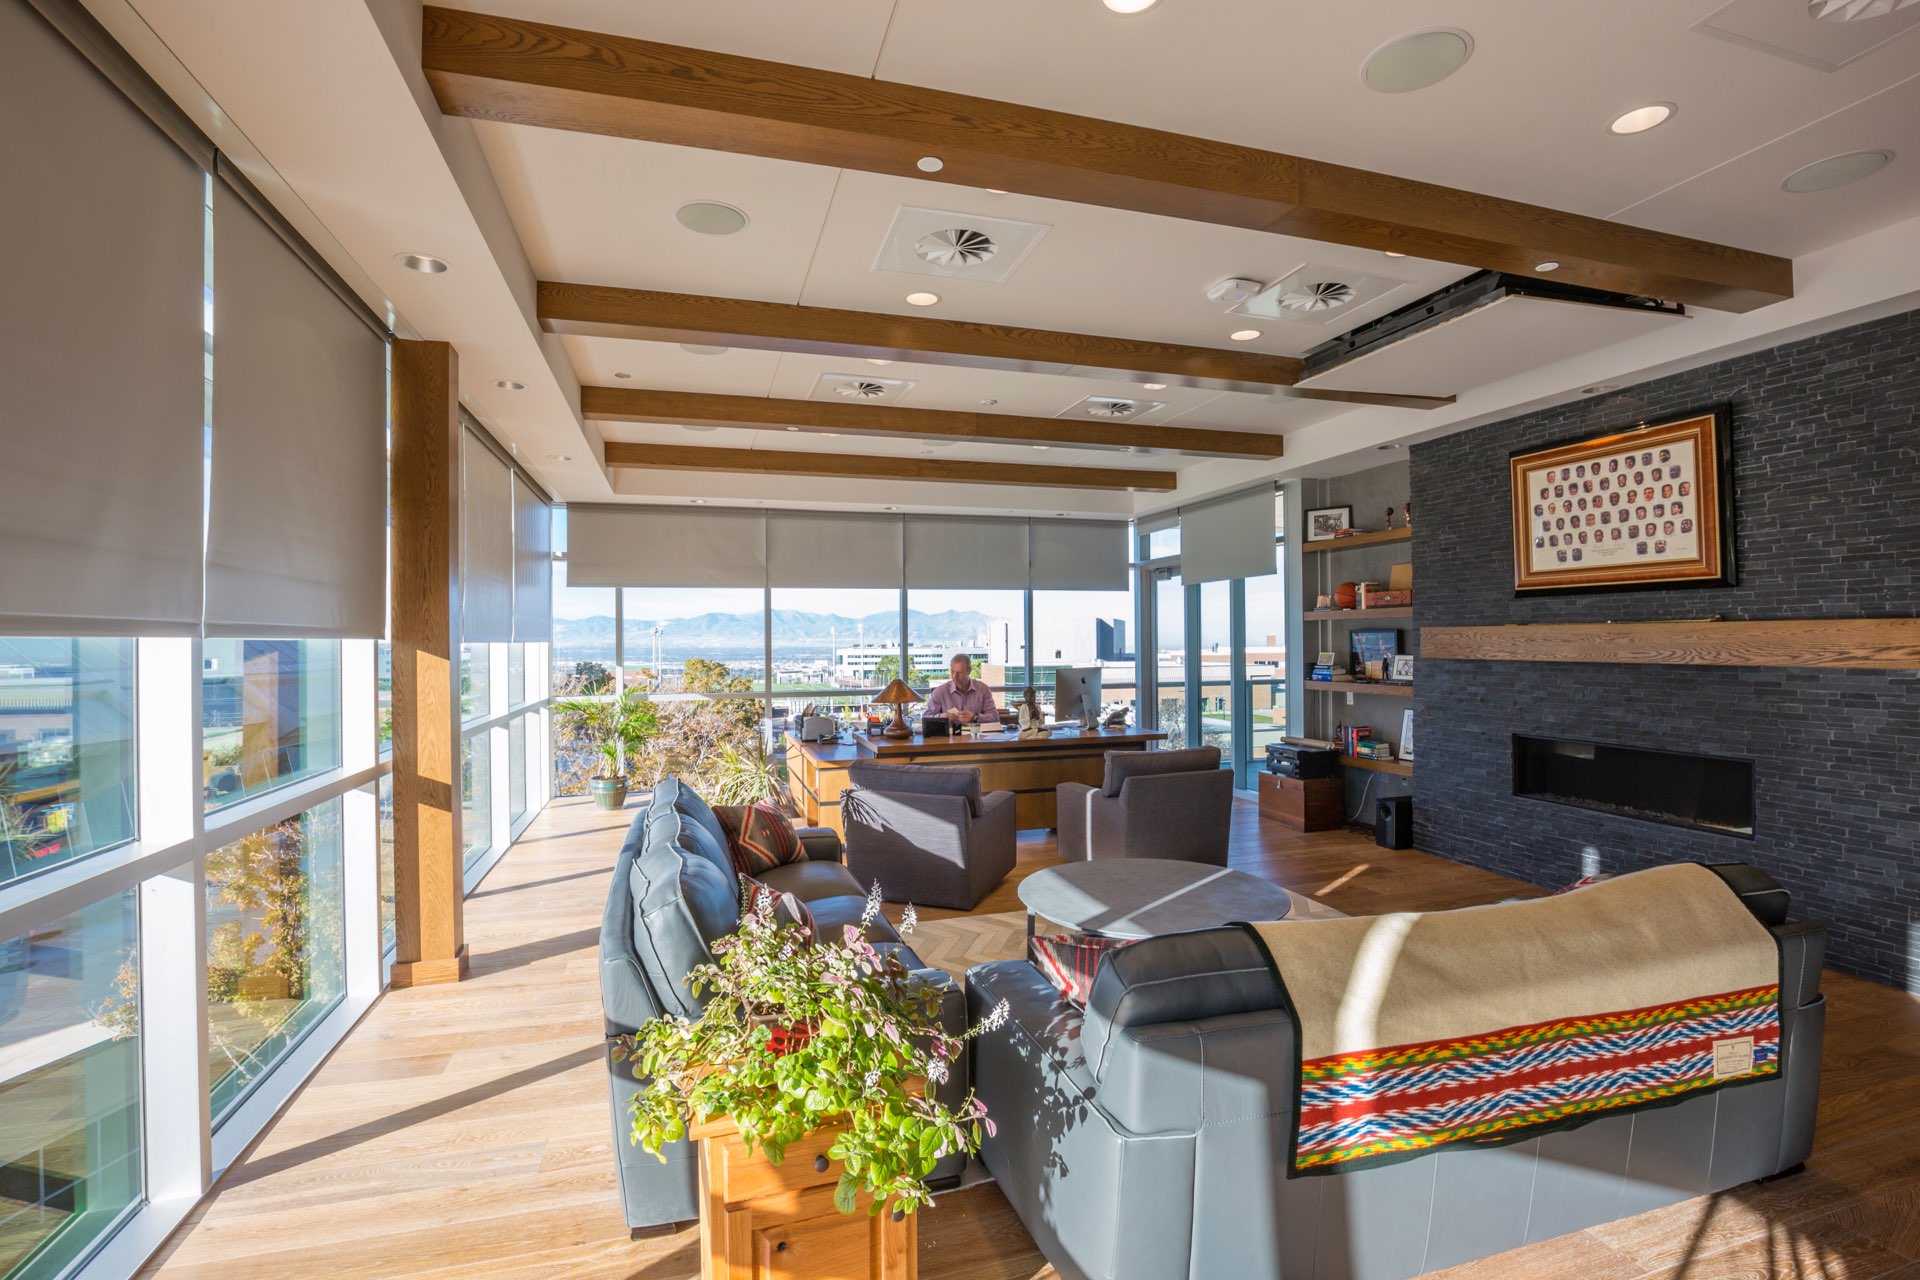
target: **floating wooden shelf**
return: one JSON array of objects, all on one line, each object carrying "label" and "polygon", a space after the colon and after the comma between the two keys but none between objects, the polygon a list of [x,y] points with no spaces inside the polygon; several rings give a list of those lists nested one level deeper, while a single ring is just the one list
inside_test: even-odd
[{"label": "floating wooden shelf", "polygon": [[1399,760],[1375,760],[1367,757],[1343,754],[1341,758],[1344,765],[1367,771],[1386,773],[1406,777],[1413,777],[1414,767],[1412,762]]},{"label": "floating wooden shelf", "polygon": [[1413,696],[1414,686],[1411,682],[1366,682],[1352,681],[1348,682],[1307,680],[1303,685],[1308,689],[1328,692],[1343,691],[1377,695],[1409,697]]},{"label": "floating wooden shelf", "polygon": [[1542,624],[1477,627],[1422,627],[1420,652],[1423,659],[1536,662],[1920,670],[1920,617],[1864,619],[1814,618],[1799,620],[1711,620],[1672,622]]},{"label": "floating wooden shelf", "polygon": [[1412,529],[1404,526],[1399,528],[1363,533],[1327,540],[1304,543],[1302,554],[1315,554],[1374,545],[1409,541],[1412,536]]},{"label": "floating wooden shelf", "polygon": [[1323,622],[1358,622],[1369,619],[1407,619],[1413,617],[1414,610],[1411,606],[1342,610],[1307,610],[1303,616],[1306,621]]}]

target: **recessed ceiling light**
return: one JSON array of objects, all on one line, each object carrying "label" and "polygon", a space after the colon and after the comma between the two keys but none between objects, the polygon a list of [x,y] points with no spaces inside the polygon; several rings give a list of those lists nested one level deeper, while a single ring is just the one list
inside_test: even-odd
[{"label": "recessed ceiling light", "polygon": [[1610,131],[1617,135],[1630,135],[1645,132],[1665,122],[1672,117],[1677,109],[1673,103],[1657,102],[1628,111],[1615,118],[1609,125]]},{"label": "recessed ceiling light", "polygon": [[944,169],[944,162],[937,156],[925,156],[916,161],[916,166],[920,171],[928,173],[936,173]]},{"label": "recessed ceiling light", "polygon": [[394,255],[396,261],[411,270],[426,274],[440,274],[449,271],[449,264],[444,260],[430,255],[414,253],[399,253]]},{"label": "recessed ceiling light", "polygon": [[706,499],[698,498],[693,498],[689,501],[694,505],[704,505],[708,502]]},{"label": "recessed ceiling light", "polygon": [[1166,389],[1168,384],[1157,382],[1149,382],[1141,384],[1144,389],[1156,391]]},{"label": "recessed ceiling light", "polygon": [[827,432],[823,434],[825,438],[840,438],[840,433]]},{"label": "recessed ceiling light", "polygon": [[1403,258],[1407,256],[1405,253],[1396,251],[1383,251],[1384,256],[1395,258]]},{"label": "recessed ceiling light", "polygon": [[564,453],[554,453],[547,455],[550,461],[565,463],[572,461],[572,456]]},{"label": "recessed ceiling light", "polygon": [[895,362],[889,359],[872,358],[868,358],[867,363],[878,366],[887,366]]},{"label": "recessed ceiling light", "polygon": [[789,432],[797,432],[801,429],[796,426],[790,425],[784,429]]},{"label": "recessed ceiling light", "polygon": [[1159,0],[1102,0],[1105,7],[1114,13],[1126,15],[1138,14],[1152,8]]},{"label": "recessed ceiling light", "polygon": [[721,236],[735,234],[749,225],[747,215],[736,207],[723,203],[707,201],[695,201],[680,206],[676,211],[676,220],[684,227],[699,234]]},{"label": "recessed ceiling light", "polygon": [[986,398],[979,401],[982,406],[989,407],[997,405],[999,403],[997,399],[993,398]]},{"label": "recessed ceiling light", "polygon": [[1400,443],[1382,443],[1375,446],[1377,451],[1393,451],[1401,448]]},{"label": "recessed ceiling light", "polygon": [[1617,389],[1617,384],[1602,383],[1592,385],[1582,388],[1582,394],[1596,394],[1608,392]]},{"label": "recessed ceiling light", "polygon": [[1232,332],[1229,336],[1230,340],[1238,342],[1250,341],[1261,337],[1261,331],[1253,329],[1245,329]]},{"label": "recessed ceiling light", "polygon": [[906,295],[905,301],[911,305],[925,307],[937,304],[940,300],[939,295],[929,292],[916,292]]},{"label": "recessed ceiling light", "polygon": [[616,379],[625,380],[631,379],[633,375],[630,372],[618,371],[613,374]]},{"label": "recessed ceiling light", "polygon": [[989,194],[1003,195],[1009,192],[1005,189],[999,189],[987,188],[985,189]]},{"label": "recessed ceiling light", "polygon": [[1557,270],[1561,264],[1555,260],[1548,260],[1537,263],[1534,269],[1538,272],[1547,273]]},{"label": "recessed ceiling light", "polygon": [[1049,450],[1051,446],[1044,444],[1035,444],[1031,446],[1034,450],[1041,451]]},{"label": "recessed ceiling light", "polygon": [[1367,86],[1379,92],[1400,93],[1423,89],[1439,82],[1458,70],[1473,52],[1471,35],[1456,29],[1439,29],[1411,34],[1394,40],[1374,52],[1362,66],[1362,79]]},{"label": "recessed ceiling light", "polygon": [[684,344],[679,344],[681,350],[689,354],[701,356],[717,356],[726,354],[730,348],[723,346],[696,344]]},{"label": "recessed ceiling light", "polygon": [[1830,157],[1805,166],[1789,175],[1781,184],[1783,190],[1793,193],[1809,193],[1833,189],[1871,176],[1889,164],[1896,154],[1886,150],[1865,150]]},{"label": "recessed ceiling light", "polygon": [[901,509],[897,506],[888,506],[884,509],[891,512],[896,512]]},{"label": "recessed ceiling light", "polygon": [[491,384],[497,389],[516,391],[525,389],[525,384],[517,381],[498,379]]}]

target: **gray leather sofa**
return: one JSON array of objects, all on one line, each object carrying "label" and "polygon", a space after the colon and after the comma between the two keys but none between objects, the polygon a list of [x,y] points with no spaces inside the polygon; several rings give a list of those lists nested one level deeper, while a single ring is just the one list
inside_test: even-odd
[{"label": "gray leather sofa", "polygon": [[863,885],[878,880],[887,900],[961,910],[971,910],[1012,871],[1016,863],[1017,819],[1014,793],[1005,790],[982,794],[979,768],[971,766],[937,766],[859,760],[849,767],[850,788],[841,801],[848,867]]},{"label": "gray leather sofa", "polygon": [[993,962],[968,971],[968,1000],[977,1016],[1004,997],[1013,1011],[1008,1025],[973,1042],[974,1086],[999,1124],[981,1157],[1048,1259],[1069,1280],[1399,1280],[1798,1168],[1811,1150],[1824,1026],[1820,973],[1826,934],[1820,925],[1787,922],[1786,893],[1751,867],[1718,868],[1778,939],[1781,955],[1782,1073],[1776,1080],[1723,1090],[1498,1148],[1442,1150],[1404,1163],[1338,1175],[1289,1179],[1286,1174],[1297,1073],[1292,1028],[1264,951],[1247,931],[1227,927],[1150,939],[1111,954],[1100,970],[1085,1013],[1061,1002],[1045,978],[1024,961]]},{"label": "gray leather sofa", "polygon": [[[692,788],[672,778],[655,789],[650,807],[636,815],[616,863],[602,921],[599,956],[610,1092],[610,1115],[625,1217],[632,1231],[676,1225],[698,1218],[697,1163],[692,1142],[673,1143],[664,1162],[631,1141],[630,1100],[644,1085],[627,1062],[615,1061],[616,1040],[663,1013],[697,1016],[703,1002],[685,986],[688,972],[711,959],[710,943],[738,927],[739,891],[724,831],[709,806]],[[809,859],[771,869],[758,879],[807,903],[821,934],[836,938],[846,924],[858,924],[865,904],[865,889],[841,863],[841,839],[831,830],[802,829],[801,838]],[[884,917],[868,928],[867,938],[881,949],[896,954],[922,981],[943,991],[942,1023],[957,1034],[964,1028],[964,1001],[957,984],[943,971],[925,968]],[[957,1072],[937,1095],[956,1105],[968,1089],[964,1072]],[[966,1158],[953,1155],[936,1168],[935,1181],[957,1180]]]},{"label": "gray leather sofa", "polygon": [[1221,866],[1227,865],[1233,781],[1230,771],[1222,770],[1219,748],[1204,747],[1186,750],[1106,753],[1102,786],[1095,788],[1079,782],[1060,783],[1056,789],[1060,853],[1067,859],[1137,857],[1182,860]]}]

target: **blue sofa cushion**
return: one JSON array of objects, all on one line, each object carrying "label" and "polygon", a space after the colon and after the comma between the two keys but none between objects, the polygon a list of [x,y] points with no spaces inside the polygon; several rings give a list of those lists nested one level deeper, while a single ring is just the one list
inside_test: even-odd
[{"label": "blue sofa cushion", "polygon": [[673,812],[648,817],[642,846],[629,880],[634,914],[634,946],[648,982],[668,1011],[694,1017],[705,1004],[689,990],[685,979],[692,968],[711,960],[711,943],[738,927],[740,888],[723,854],[716,860],[709,851],[711,840],[695,822]]},{"label": "blue sofa cushion", "polygon": [[716,860],[716,868],[730,878],[734,873],[728,833],[711,806],[690,786],[678,778],[669,778],[656,785],[653,794],[650,815],[672,810],[706,838],[701,851]]}]

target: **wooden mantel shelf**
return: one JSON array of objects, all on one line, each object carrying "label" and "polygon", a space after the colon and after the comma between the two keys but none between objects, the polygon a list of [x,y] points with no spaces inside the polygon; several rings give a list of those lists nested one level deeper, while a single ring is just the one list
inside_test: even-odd
[{"label": "wooden mantel shelf", "polygon": [[1444,660],[1906,670],[1920,670],[1920,618],[1812,618],[1801,620],[1736,621],[1724,620],[1513,625],[1481,627],[1421,627],[1420,656],[1423,660]]}]

